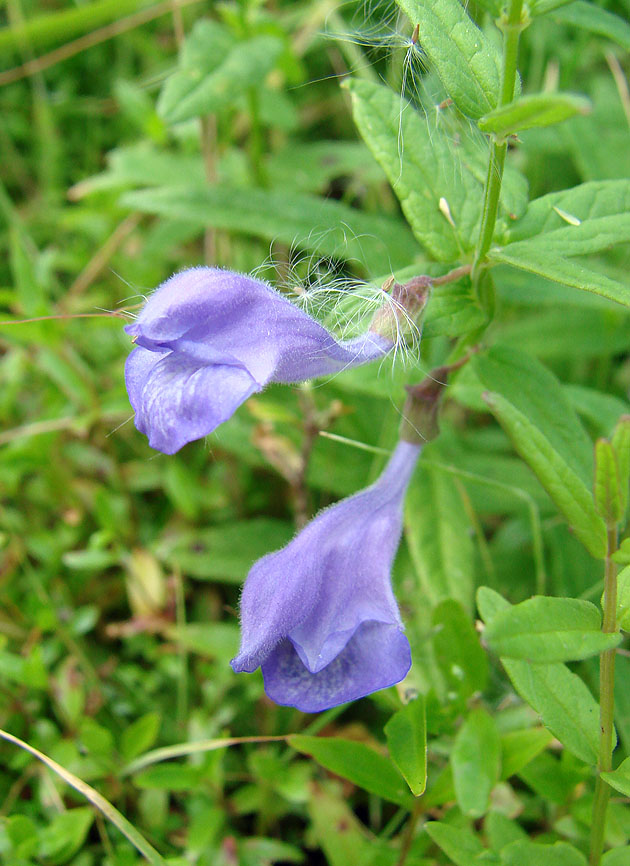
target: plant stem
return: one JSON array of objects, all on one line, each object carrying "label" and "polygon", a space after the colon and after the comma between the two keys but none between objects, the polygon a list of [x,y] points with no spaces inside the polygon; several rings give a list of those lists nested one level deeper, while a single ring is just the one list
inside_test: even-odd
[{"label": "plant stem", "polygon": [[[612,649],[602,652],[600,658],[600,747],[598,765],[598,773],[611,771],[612,766],[614,710],[614,674],[616,649]],[[612,557],[617,548],[617,528],[609,528],[604,581],[604,609],[602,629],[603,633],[614,633],[616,629],[617,585],[617,567]],[[611,788],[598,776],[596,784],[591,834],[590,857],[589,863],[593,866],[598,866],[602,854],[607,807]]]},{"label": "plant stem", "polygon": [[[476,286],[478,284],[480,267],[491,245],[496,221],[507,147],[507,142],[494,140],[492,144],[489,160],[484,197],[484,204],[480,232],[473,270],[473,279]],[[508,104],[513,99],[516,79],[519,38],[524,25],[522,18],[523,0],[510,0],[509,8],[506,16],[498,23],[504,34],[502,71],[498,107]]]}]

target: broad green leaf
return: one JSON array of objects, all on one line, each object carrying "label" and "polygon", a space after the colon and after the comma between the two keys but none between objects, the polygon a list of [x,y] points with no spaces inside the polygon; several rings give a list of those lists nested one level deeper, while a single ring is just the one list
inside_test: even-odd
[{"label": "broad green leaf", "polygon": [[479,119],[478,126],[484,132],[491,133],[500,138],[530,128],[548,126],[568,119],[578,114],[587,114],[590,110],[590,101],[580,95],[565,93],[541,93],[522,97],[504,106],[499,107]]},{"label": "broad green leaf", "polygon": [[469,616],[458,601],[452,599],[446,599],[435,607],[432,618],[434,650],[438,664],[450,689],[458,693],[464,702],[476,692],[482,692],[486,686],[488,674],[488,666],[487,657],[480,643],[478,635]]},{"label": "broad green leaf", "polygon": [[363,743],[337,738],[300,735],[290,735],[287,739],[288,744],[301,753],[308,754],[328,770],[347,779],[356,785],[393,803],[409,807],[413,800],[401,776],[388,759]]},{"label": "broad green leaf", "polygon": [[615,452],[611,443],[606,439],[600,438],[595,445],[595,461],[594,494],[596,509],[608,527],[612,527],[620,521],[623,513],[622,498],[619,469]]},{"label": "broad green leaf", "polygon": [[[463,251],[473,248],[476,239],[475,229],[480,211],[480,185],[471,174],[458,168],[459,160],[451,142],[440,128],[432,125],[410,105],[401,100],[400,96],[389,88],[360,79],[348,79],[346,85],[352,96],[354,120],[364,140],[385,172],[400,202],[404,213],[415,235],[430,255],[442,261],[454,261]],[[440,206],[441,201],[447,202],[451,221]]]},{"label": "broad green leaf", "polygon": [[125,207],[199,225],[199,230],[211,226],[279,242],[343,260],[353,260],[373,274],[381,274],[386,267],[394,269],[412,262],[418,251],[417,244],[407,227],[398,219],[363,212],[335,200],[283,190],[246,189],[219,185],[213,187],[185,186],[140,190],[123,194],[121,201]]},{"label": "broad green leaf", "polygon": [[473,291],[471,282],[469,278],[465,278],[454,283],[436,287],[432,290],[426,310],[423,328],[423,337],[430,337],[445,335],[450,338],[473,331],[486,323],[487,317]]},{"label": "broad green leaf", "polygon": [[579,261],[548,252],[543,239],[539,242],[523,242],[489,250],[488,257],[494,261],[509,265],[570,287],[593,293],[602,297],[607,298],[625,306],[630,306],[630,289],[624,284],[584,265]]},{"label": "broad green leaf", "polygon": [[590,490],[592,475],[592,450],[587,436],[555,377],[544,367],[533,359],[512,349],[496,347],[474,360],[475,369],[481,381],[490,391],[484,395],[487,403],[510,438],[516,450],[532,469],[547,492],[562,512],[577,536],[593,556],[604,557],[606,549],[605,524],[596,512]]},{"label": "broad green leaf", "polygon": [[237,42],[226,27],[207,18],[197,22],[184,44],[178,69],[168,78],[158,100],[158,111],[167,122],[174,123],[215,112],[232,103],[250,87],[260,84],[273,66],[283,47],[280,39],[267,35],[260,35]]},{"label": "broad green leaf", "polygon": [[539,754],[543,752],[552,739],[552,735],[543,728],[534,727],[521,730],[511,731],[501,736],[501,779],[506,780],[518,773],[525,767]]},{"label": "broad green leaf", "polygon": [[549,663],[583,659],[614,647],[620,642],[620,634],[606,634],[601,631],[601,617],[598,608],[590,602],[578,599],[537,596],[496,614],[484,631],[484,640],[493,651],[503,658],[525,659],[532,662]]},{"label": "broad green leaf", "polygon": [[407,542],[425,600],[433,605],[446,598],[453,598],[460,602],[466,610],[471,610],[474,576],[474,549],[469,532],[469,519],[454,479],[446,473],[425,467],[421,463],[414,474],[405,500],[405,529]]},{"label": "broad green leaf", "polygon": [[429,821],[424,828],[431,838],[457,866],[470,866],[474,860],[484,849],[477,836],[469,830],[452,826],[443,822]]},{"label": "broad green leaf", "polygon": [[601,860],[601,866],[629,866],[630,862],[630,850],[626,844],[623,847],[615,848],[605,852]]},{"label": "broad green leaf", "polygon": [[[627,223],[627,215],[630,208],[630,179],[591,181],[566,190],[553,192],[531,201],[524,216],[510,226],[508,237],[510,241],[521,241],[545,233],[545,236],[557,229],[576,228],[584,232],[588,230],[581,227],[586,222],[603,217],[611,216],[623,223]],[[567,222],[567,218],[573,219],[573,224]]]},{"label": "broad green leaf", "polygon": [[499,779],[501,753],[499,735],[495,721],[484,708],[480,707],[471,711],[456,735],[451,758],[454,785],[458,804],[463,813],[474,818],[479,818],[488,810],[492,788]]},{"label": "broad green leaf", "polygon": [[161,722],[160,714],[156,712],[150,712],[136,720],[123,731],[121,738],[120,749],[121,755],[127,762],[151,748],[154,744],[157,738]]},{"label": "broad green leaf", "polygon": [[527,835],[520,825],[514,820],[510,819],[502,813],[492,809],[488,814],[484,821],[484,830],[487,835],[489,846],[497,852],[511,843],[527,837]]},{"label": "broad green leaf", "polygon": [[500,84],[500,57],[495,47],[473,23],[458,0],[396,0],[397,4],[406,14],[414,27],[418,26],[418,42],[436,70],[446,91],[463,114],[477,118],[491,110],[497,104]]},{"label": "broad green leaf", "polygon": [[621,500],[621,512],[622,518],[626,513],[628,504],[630,477],[630,415],[626,414],[624,408],[624,413],[619,419],[615,427],[611,440],[616,459]]},{"label": "broad green leaf", "polygon": [[554,20],[580,28],[609,39],[615,42],[627,51],[630,51],[630,26],[626,20],[611,12],[585,0],[575,0],[561,9],[556,10],[553,15]]},{"label": "broad green leaf", "polygon": [[53,866],[66,863],[76,854],[83,845],[94,819],[94,811],[88,807],[82,807],[69,810],[55,816],[50,823],[44,830],[40,839],[39,854],[45,861]]},{"label": "broad green leaf", "polygon": [[[516,690],[527,703],[539,714],[545,726],[571,752],[588,764],[596,763],[599,749],[599,707],[592,694],[582,679],[567,668],[563,663],[541,664],[502,659],[502,663]],[[488,627],[503,611],[509,610],[510,604],[496,592],[487,587],[480,587],[477,593],[477,606]]]},{"label": "broad green leaf", "polygon": [[512,843],[501,852],[501,866],[522,866],[526,864],[530,866],[587,866],[586,857],[575,847],[565,842],[557,842],[553,844],[541,844],[525,840],[521,840]]},{"label": "broad green leaf", "polygon": [[[569,257],[592,254],[607,249],[617,243],[627,242],[630,238],[630,214],[611,214],[603,216],[590,217],[575,225],[567,225],[551,230],[546,230],[544,234],[528,241],[517,242],[513,245],[518,250],[526,246],[530,249],[534,246],[543,246],[548,253]],[[574,214],[570,214],[571,218],[577,219]]]},{"label": "broad green leaf", "polygon": [[386,724],[385,729],[389,751],[392,759],[407,782],[414,796],[420,796],[426,788],[427,764],[426,726],[424,697],[420,695],[395,713]]}]

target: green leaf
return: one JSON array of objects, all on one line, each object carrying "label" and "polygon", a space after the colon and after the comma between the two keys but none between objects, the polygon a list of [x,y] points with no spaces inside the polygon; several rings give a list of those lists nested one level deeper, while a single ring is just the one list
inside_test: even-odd
[{"label": "green leaf", "polygon": [[474,818],[478,818],[485,814],[489,806],[491,790],[499,779],[501,753],[499,736],[495,721],[483,708],[479,707],[470,713],[456,735],[451,758],[454,785],[458,804],[463,813]]},{"label": "green leaf", "polygon": [[[563,663],[541,664],[502,659],[503,665],[517,692],[540,716],[545,726],[571,752],[588,764],[596,763],[599,750],[599,707],[592,694],[582,679],[567,668]],[[510,604],[496,592],[487,587],[480,587],[477,593],[477,606],[488,627],[504,611],[509,610]]]},{"label": "green leaf", "polygon": [[465,611],[459,602],[453,599],[446,599],[437,605],[432,616],[434,650],[438,664],[450,689],[459,694],[464,702],[476,692],[482,692],[486,687],[488,675],[488,661],[470,617]]},{"label": "green leaf", "polygon": [[594,494],[596,509],[608,527],[612,527],[620,521],[623,513],[622,502],[622,495],[619,471],[616,455],[612,445],[607,439],[600,438],[595,444],[595,461]]},{"label": "green leaf", "polygon": [[564,842],[557,842],[553,844],[540,844],[525,840],[521,840],[512,843],[501,851],[501,866],[522,866],[526,863],[530,866],[587,866],[587,861],[584,855],[572,845]]},{"label": "green leaf", "polygon": [[627,21],[617,15],[590,2],[583,0],[576,0],[565,7],[554,12],[553,16],[554,20],[580,28],[609,39],[615,42],[627,51],[630,51],[630,26]]},{"label": "green leaf", "polygon": [[610,785],[625,796],[630,798],[630,758],[626,758],[619,766],[616,770],[609,772],[602,772],[601,777]]},{"label": "green leaf", "polygon": [[412,25],[418,27],[418,42],[436,70],[447,92],[462,113],[476,119],[496,106],[500,87],[500,57],[495,47],[473,23],[458,0],[395,0],[410,20]]},{"label": "green leaf", "polygon": [[500,812],[491,810],[484,821],[484,829],[488,838],[488,842],[493,849],[498,852],[512,842],[517,841],[526,837],[526,833],[516,821],[510,819]]},{"label": "green leaf", "polygon": [[392,759],[407,782],[414,796],[420,796],[426,788],[427,764],[426,726],[424,697],[420,695],[395,713],[386,724],[385,729],[389,751]]},{"label": "green leaf", "polygon": [[405,533],[414,566],[417,572],[424,597],[433,605],[446,598],[453,598],[460,602],[467,611],[471,609],[474,575],[474,548],[469,532],[469,519],[454,479],[446,473],[424,467],[421,462],[412,479],[405,501]]},{"label": "green leaf", "polygon": [[627,866],[630,862],[630,852],[628,846],[624,845],[623,847],[611,849],[604,854],[601,861],[601,866]]},{"label": "green leaf", "polygon": [[[430,255],[442,261],[450,262],[460,256],[462,251],[473,248],[476,239],[475,230],[480,210],[480,185],[470,172],[458,170],[458,159],[446,134],[438,127],[434,127],[411,106],[402,101],[399,95],[389,88],[361,79],[349,79],[344,83],[352,96],[354,119],[361,135],[386,174],[400,202],[404,213],[415,235]],[[440,206],[441,200],[447,202],[451,218],[450,222]]]},{"label": "green leaf", "polygon": [[617,620],[621,629],[627,632],[630,631],[630,565],[628,565],[617,575]]},{"label": "green leaf", "polygon": [[17,746],[35,757],[83,796],[109,820],[115,825],[118,829],[147,860],[153,866],[165,866],[165,862],[161,856],[146,840],[128,819],[97,791],[49,757],[35,748],[4,730],[0,730],[0,738]]},{"label": "green leaf", "polygon": [[184,44],[179,67],[168,79],[160,95],[157,110],[168,123],[175,123],[218,111],[233,102],[250,87],[260,84],[274,65],[283,47],[279,39],[266,35],[260,35],[241,41],[236,41],[227,28],[215,21],[206,19],[198,21]]},{"label": "green leaf", "polygon": [[301,753],[308,754],[328,770],[347,779],[356,785],[391,802],[408,807],[413,801],[400,775],[394,767],[390,760],[362,743],[339,738],[319,737],[300,735],[290,735],[287,739],[289,745]]},{"label": "green leaf", "polygon": [[577,94],[563,93],[540,93],[522,97],[504,106],[499,107],[479,119],[478,126],[483,132],[491,133],[500,138],[531,128],[548,126],[566,120],[579,114],[585,115],[590,111],[591,105],[588,99]]},{"label": "green leaf", "polygon": [[583,659],[614,647],[620,642],[620,634],[606,634],[601,631],[601,617],[598,608],[590,602],[577,599],[536,596],[497,614],[484,631],[484,640],[492,650],[503,658],[525,659],[534,662],[548,663]]},{"label": "green leaf", "polygon": [[355,260],[371,273],[380,274],[387,265],[394,269],[410,264],[418,252],[417,244],[408,228],[398,219],[363,212],[335,200],[283,190],[269,190],[218,185],[213,187],[181,186],[140,190],[123,194],[121,201],[124,207],[196,224],[201,229],[211,226],[286,244],[343,260]]},{"label": "green leaf", "polygon": [[535,727],[521,730],[511,731],[501,736],[501,779],[506,780],[518,773],[545,749],[552,739],[551,733],[543,728]]},{"label": "green leaf", "polygon": [[573,3],[575,0],[533,0],[529,5],[530,14],[533,16],[538,16],[546,14],[556,9],[569,3]]},{"label": "green leaf", "polygon": [[630,290],[624,284],[588,267],[577,261],[549,252],[543,241],[538,242],[526,242],[511,244],[506,247],[490,249],[488,257],[494,261],[506,264],[537,275],[549,280],[607,298],[625,306],[630,306]]},{"label": "green leaf", "polygon": [[153,746],[157,738],[161,722],[161,717],[159,713],[155,712],[150,712],[136,720],[124,730],[121,737],[120,752],[125,761],[129,761]]},{"label": "green leaf", "polygon": [[621,517],[625,516],[627,510],[629,494],[630,474],[630,415],[624,414],[620,418],[613,432],[611,440],[615,455],[618,473],[618,477],[621,501]]},{"label": "green leaf", "polygon": [[476,835],[469,830],[452,826],[443,822],[431,822],[426,823],[424,828],[431,838],[457,866],[470,866],[476,857],[484,851],[483,846]]},{"label": "green leaf", "polygon": [[145,789],[161,789],[171,791],[194,791],[199,785],[201,775],[203,771],[202,767],[176,763],[166,763],[155,765],[140,773],[134,778],[134,782],[137,787]]},{"label": "green leaf", "polygon": [[356,817],[345,799],[339,794],[335,793],[328,787],[318,785],[311,788],[311,796],[307,805],[315,836],[325,854],[326,860],[329,866],[347,866],[352,863],[363,864],[373,851],[375,842],[366,838],[364,827]]},{"label": "green leaf", "polygon": [[593,556],[604,558],[606,549],[606,528],[595,508],[590,490],[592,474],[592,451],[588,437],[563,392],[561,385],[547,369],[533,359],[512,349],[496,347],[475,359],[475,369],[481,381],[490,391],[483,397],[512,441],[515,449],[535,473],[542,485],[564,515],[577,536]]},{"label": "green leaf", "polygon": [[83,846],[90,828],[94,819],[94,811],[88,807],[82,807],[69,810],[55,816],[52,821],[43,831],[40,842],[39,855],[53,866],[65,863]]}]

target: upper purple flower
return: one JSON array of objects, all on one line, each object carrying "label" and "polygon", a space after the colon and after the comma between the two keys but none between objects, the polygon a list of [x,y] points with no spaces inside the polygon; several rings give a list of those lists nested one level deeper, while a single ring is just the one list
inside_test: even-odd
[{"label": "upper purple flower", "polygon": [[321,512],[283,549],[266,556],[254,564],[245,583],[241,601],[242,640],[239,654],[231,663],[235,672],[251,672],[261,665],[266,693],[276,703],[293,706],[306,712],[316,712],[358,698],[403,680],[411,665],[410,650],[391,585],[390,570],[401,535],[403,498],[422,446],[400,440],[384,472],[373,485]]},{"label": "upper purple flower", "polygon": [[165,282],[152,294],[135,321],[124,328],[137,345],[127,359],[125,374],[130,401],[136,413],[135,424],[140,431],[148,435],[151,446],[168,454],[174,453],[185,444],[208,434],[230,417],[239,405],[270,382],[291,383],[333,373],[380,358],[394,346],[392,341],[371,331],[354,339],[338,342],[326,329],[268,285],[251,277],[215,268],[198,267],[179,273]]}]

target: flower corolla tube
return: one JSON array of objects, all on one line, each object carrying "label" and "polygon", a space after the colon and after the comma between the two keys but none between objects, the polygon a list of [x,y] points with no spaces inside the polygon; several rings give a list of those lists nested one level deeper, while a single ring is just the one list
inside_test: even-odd
[{"label": "flower corolla tube", "polygon": [[422,446],[401,439],[381,476],[372,486],[322,511],[284,548],[257,560],[246,579],[241,600],[241,648],[231,665],[236,672],[251,672],[261,666],[266,694],[278,704],[294,706],[306,712],[318,712],[393,685],[405,677],[411,665],[410,649],[391,584],[391,567],[401,535],[403,499]]},{"label": "flower corolla tube", "polygon": [[260,391],[269,383],[294,383],[330,374],[380,358],[393,348],[393,340],[372,331],[346,341],[337,341],[323,326],[265,283],[245,275],[209,267],[197,267],[174,275],[152,294],[134,322],[124,327],[136,345],[126,361],[125,376],[130,401],[134,410],[136,427],[148,436],[150,445],[168,455],[177,452],[184,444],[207,435],[228,418],[252,394]]}]

